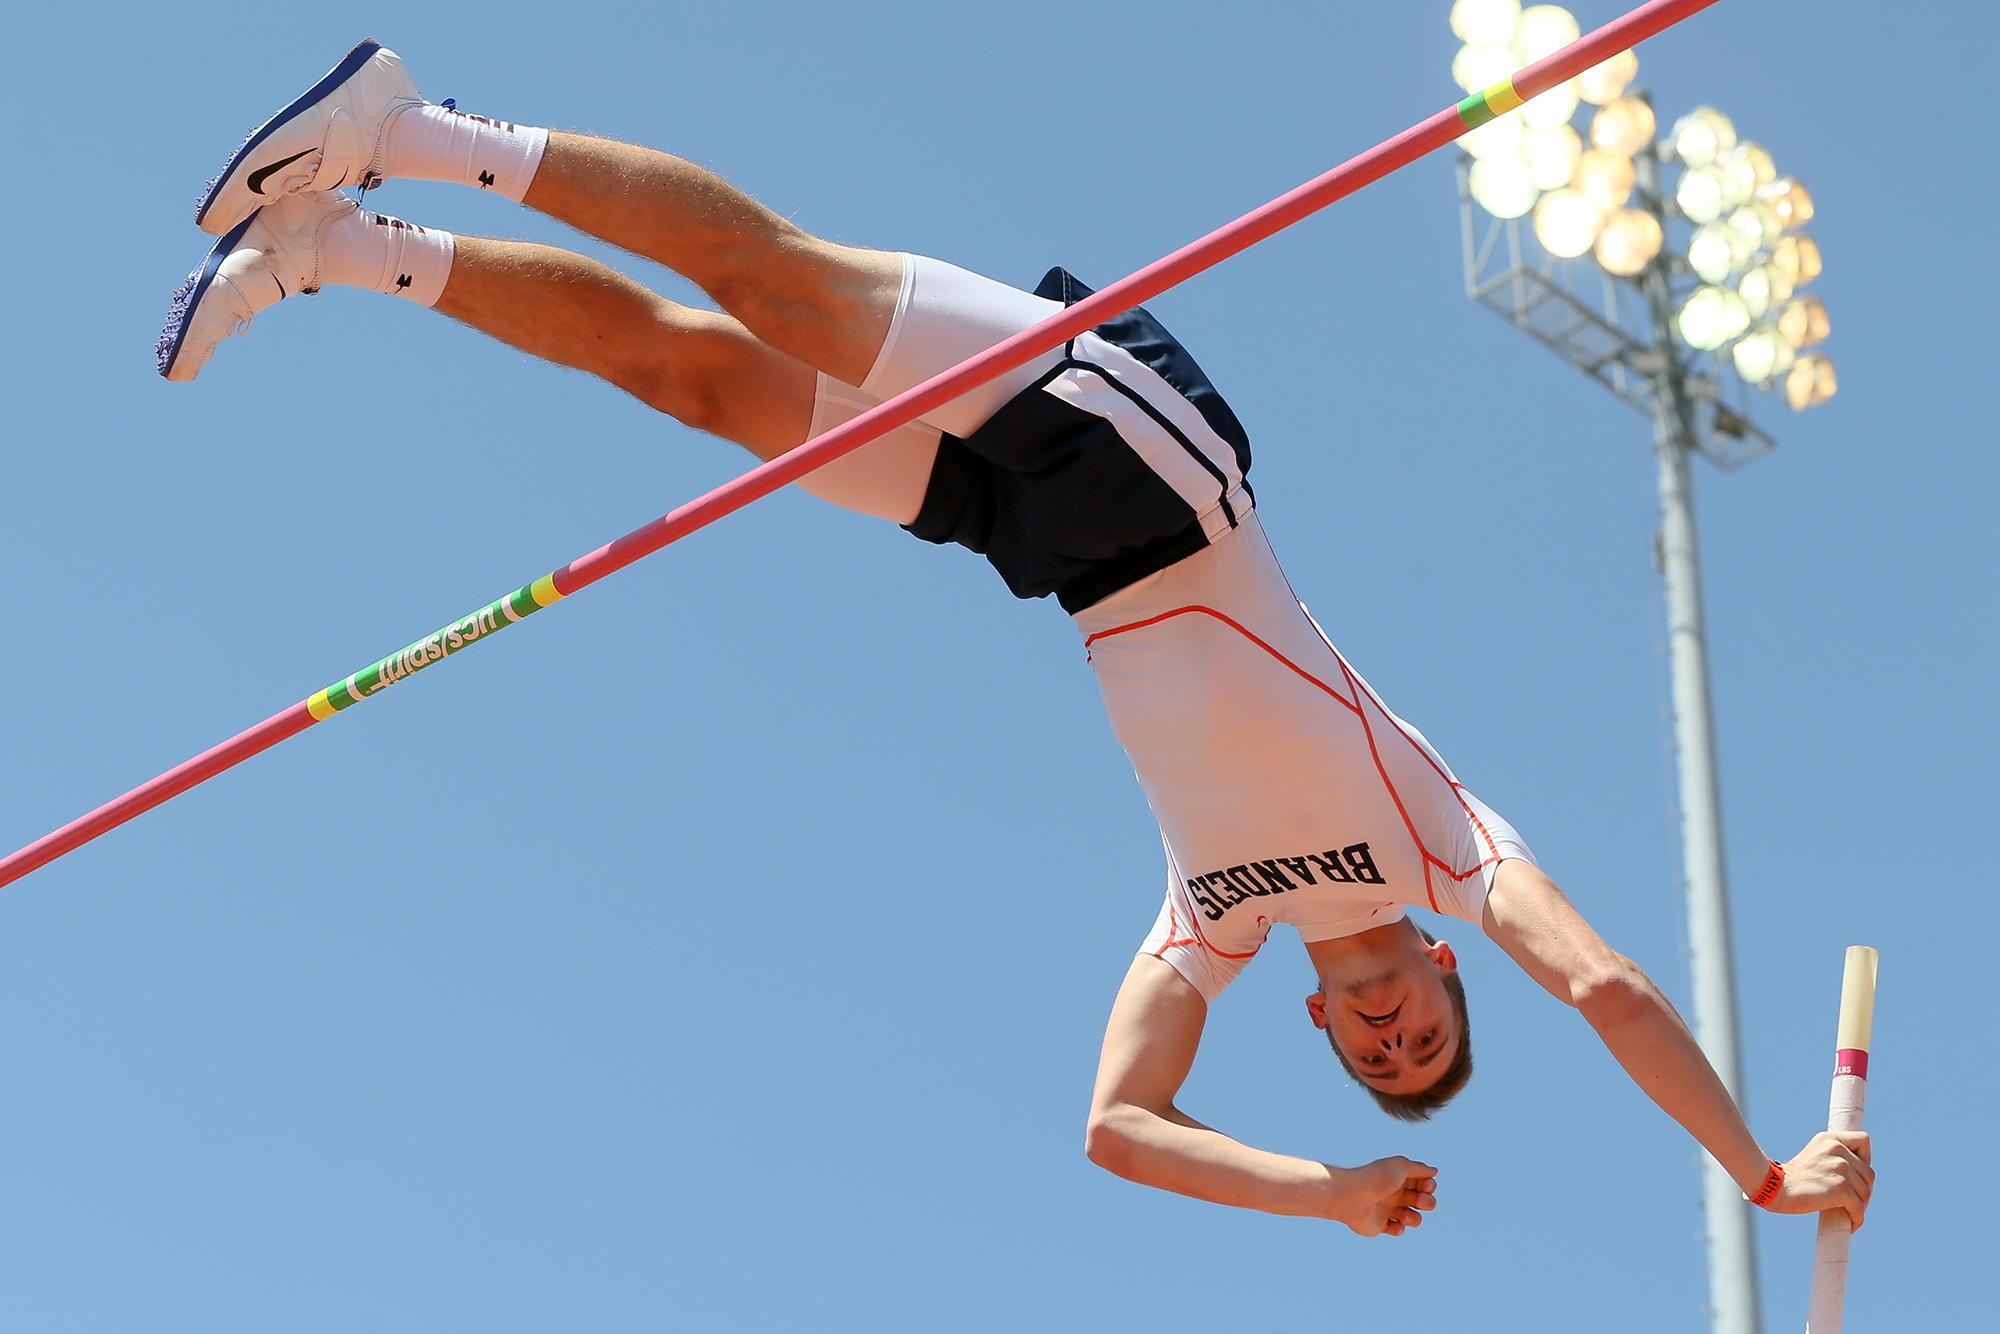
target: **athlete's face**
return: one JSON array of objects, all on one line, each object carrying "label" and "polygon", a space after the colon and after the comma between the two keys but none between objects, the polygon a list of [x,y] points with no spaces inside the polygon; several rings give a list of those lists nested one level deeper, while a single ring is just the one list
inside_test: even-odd
[{"label": "athlete's face", "polygon": [[1418,957],[1340,979],[1326,978],[1324,990],[1307,1001],[1315,1023],[1327,1028],[1356,1075],[1373,1088],[1392,1095],[1423,1092],[1449,1068],[1461,1037],[1443,978],[1457,966],[1450,947],[1440,942],[1419,947]]}]

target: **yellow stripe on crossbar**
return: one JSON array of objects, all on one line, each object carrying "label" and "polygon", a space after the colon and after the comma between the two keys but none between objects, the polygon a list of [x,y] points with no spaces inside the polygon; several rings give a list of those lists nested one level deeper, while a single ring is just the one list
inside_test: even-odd
[{"label": "yellow stripe on crossbar", "polygon": [[1502,115],[1522,105],[1524,100],[1516,91],[1511,76],[1484,90],[1482,95],[1489,109],[1495,117]]},{"label": "yellow stripe on crossbar", "polygon": [[530,586],[530,593],[538,607],[547,607],[560,600],[563,595],[555,588],[552,574],[541,577]]},{"label": "yellow stripe on crossbar", "polygon": [[307,705],[309,712],[315,721],[323,721],[329,719],[337,712],[329,701],[328,690],[323,689],[309,698]]}]

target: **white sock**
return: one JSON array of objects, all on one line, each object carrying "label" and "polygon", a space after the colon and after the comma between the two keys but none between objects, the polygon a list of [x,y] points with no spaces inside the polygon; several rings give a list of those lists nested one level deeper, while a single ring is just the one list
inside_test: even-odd
[{"label": "white sock", "polygon": [[328,227],[320,239],[320,282],[361,287],[409,299],[427,307],[435,305],[445,289],[455,248],[451,232],[420,226],[363,208],[347,214]]},{"label": "white sock", "polygon": [[386,176],[452,182],[494,191],[518,203],[525,197],[546,146],[548,130],[517,125],[426,103],[397,112],[386,128],[383,161]]}]

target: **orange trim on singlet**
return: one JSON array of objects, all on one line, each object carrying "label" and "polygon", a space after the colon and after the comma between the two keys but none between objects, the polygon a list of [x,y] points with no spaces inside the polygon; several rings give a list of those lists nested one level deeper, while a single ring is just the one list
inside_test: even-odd
[{"label": "orange trim on singlet", "polygon": [[[1501,860],[1497,844],[1479,816],[1465,799],[1463,786],[1439,762],[1426,747],[1417,743],[1377,696],[1354,673],[1338,650],[1318,627],[1313,623],[1322,643],[1333,653],[1350,685],[1358,697],[1365,695],[1385,718],[1397,723],[1397,730],[1420,756],[1447,785],[1491,854],[1471,868],[1464,871],[1453,870],[1446,862],[1430,853],[1420,840],[1415,841],[1427,864],[1432,865],[1455,880],[1462,881]],[[1383,780],[1393,796],[1394,789],[1383,772]],[[1361,715],[1366,726],[1365,711]]]},{"label": "orange trim on singlet", "polygon": [[[1385,788],[1392,800],[1420,857],[1427,899],[1432,912],[1439,911],[1431,881],[1431,866],[1436,859],[1424,843],[1392,781],[1388,777],[1365,711],[1357,706],[1356,712],[1363,728],[1372,759]],[[1336,652],[1336,659],[1349,685],[1358,697],[1361,693],[1352,672]]]},{"label": "orange trim on singlet", "polygon": [[[1430,752],[1404,731],[1403,735],[1418,753],[1448,785],[1461,807],[1493,855],[1471,870],[1464,872],[1451,871],[1442,861],[1438,862],[1440,869],[1457,879],[1463,879],[1499,858],[1497,844],[1478,815],[1464,798],[1464,786],[1448,773]],[[1313,623],[1322,642],[1341,664],[1358,695],[1364,694],[1386,718],[1394,718],[1385,704],[1353,674],[1339,651]]]},{"label": "orange trim on singlet", "polygon": [[1178,887],[1170,886],[1166,905],[1169,910],[1169,925],[1168,938],[1155,952],[1153,957],[1163,957],[1165,952],[1169,948],[1199,944],[1210,953],[1220,958],[1231,960],[1247,960],[1260,951],[1262,943],[1247,953],[1233,953],[1221,950],[1208,941],[1192,914],[1187,928],[1195,934],[1175,940],[1173,936],[1178,927],[1177,913],[1171,897]]},{"label": "orange trim on singlet", "polygon": [[[1361,723],[1378,774],[1418,852],[1424,873],[1426,895],[1432,911],[1439,911],[1429,875],[1433,866],[1454,880],[1463,881],[1501,860],[1496,841],[1465,799],[1463,787],[1408,732],[1372,691],[1365,688],[1338,650],[1315,625],[1322,643],[1332,652],[1355,699],[1349,699],[1226,614],[1202,605],[1187,605],[1138,621],[1097,632],[1085,638],[1085,650],[1100,639],[1151,627],[1186,614],[1206,615],[1237,631],[1284,666],[1354,713]],[[1467,870],[1458,871],[1432,853],[1424,843],[1382,761],[1365,709],[1359,701],[1365,696],[1396,727],[1396,731],[1445,782],[1492,854]],[[1213,948],[1204,937],[1200,943],[1224,958],[1247,958],[1251,955],[1231,955]],[[1191,921],[1190,926],[1199,936],[1201,928]]]},{"label": "orange trim on singlet", "polygon": [[1098,632],[1087,637],[1085,641],[1086,650],[1099,639],[1150,627],[1176,617],[1188,614],[1204,614],[1219,620],[1250,640],[1299,676],[1321,689],[1338,702],[1358,714],[1360,710],[1358,705],[1343,697],[1324,682],[1294,663],[1278,650],[1230,617],[1206,606],[1191,605],[1172,610],[1144,620]]},{"label": "orange trim on singlet", "polygon": [[1221,950],[1208,941],[1198,922],[1191,917],[1189,925],[1201,945],[1211,953],[1223,959],[1236,960],[1248,960],[1261,950],[1262,942],[1250,951],[1243,953],[1233,953]]},{"label": "orange trim on singlet", "polygon": [[1168,904],[1170,916],[1168,936],[1152,957],[1163,958],[1167,949],[1189,945],[1197,943],[1197,937],[1191,936],[1174,939],[1174,933],[1177,928],[1177,916],[1170,898]]}]

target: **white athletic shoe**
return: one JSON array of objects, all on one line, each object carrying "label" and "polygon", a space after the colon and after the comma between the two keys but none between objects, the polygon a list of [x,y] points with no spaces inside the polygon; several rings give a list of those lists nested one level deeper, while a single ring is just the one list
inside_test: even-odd
[{"label": "white athletic shoe", "polygon": [[159,373],[172,382],[193,381],[223,338],[246,331],[256,314],[292,294],[316,292],[320,282],[320,242],[327,228],[360,207],[354,200],[338,192],[314,192],[287,196],[251,215],[214,244],[206,259],[176,292],[157,346]]},{"label": "white athletic shoe", "polygon": [[423,101],[397,54],[371,39],[363,41],[313,86],[251,133],[199,198],[195,220],[200,229],[217,236],[231,232],[258,209],[283,196],[303,190],[332,191],[349,184],[371,184],[381,175],[384,132],[392,113]]}]

